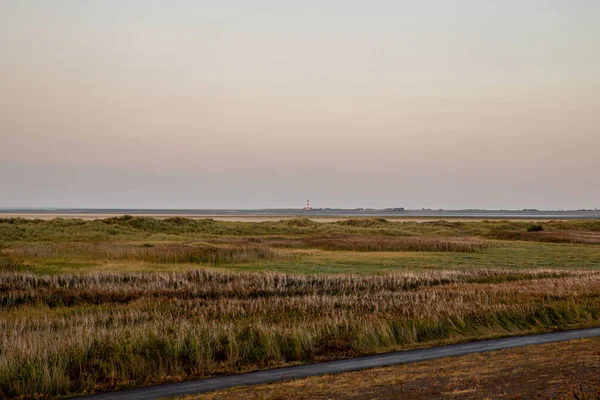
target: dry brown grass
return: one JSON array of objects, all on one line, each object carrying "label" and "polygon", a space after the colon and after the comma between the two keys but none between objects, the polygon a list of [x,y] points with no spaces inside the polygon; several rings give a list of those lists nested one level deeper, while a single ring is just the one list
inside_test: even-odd
[{"label": "dry brown grass", "polygon": [[377,276],[252,274],[236,274],[197,270],[184,273],[143,274],[105,274],[42,276],[26,273],[0,273],[0,395],[55,395],[149,384],[310,361],[321,360],[472,338],[537,331],[600,322],[600,273],[575,271],[528,271],[482,270]]},{"label": "dry brown grass", "polygon": [[390,236],[339,235],[335,236],[318,236],[287,238],[283,237],[220,238],[207,240],[213,243],[246,244],[260,244],[277,248],[311,248],[332,251],[386,252],[418,251],[425,252],[455,252],[470,253],[483,251],[493,247],[497,247],[499,243],[474,237],[413,236]]},{"label": "dry brown grass", "polygon": [[563,243],[586,244],[594,245],[596,244],[600,244],[600,232],[594,231],[541,231],[535,232],[513,231],[497,231],[489,234],[488,237],[501,240],[514,240],[531,241],[553,243]]},{"label": "dry brown grass", "polygon": [[[305,219],[258,223],[240,223],[178,218],[155,219],[123,216],[99,221],[65,220],[42,221],[13,219],[0,222],[0,396],[53,396],[135,386],[398,349],[432,345],[455,341],[600,323],[600,271],[529,270],[512,271],[480,268],[489,264],[501,268],[541,266],[563,268],[597,267],[597,247],[538,243],[510,243],[485,239],[491,231],[525,231],[528,223],[491,222],[473,223],[435,221],[423,224],[391,222],[378,219],[357,219],[349,222],[319,223]],[[328,275],[238,274],[201,270],[176,273],[122,273],[125,268],[152,270],[194,268],[200,264],[247,270],[350,271],[372,274],[374,264],[386,269],[435,268],[439,271],[422,274],[400,273],[378,276]],[[545,222],[543,232],[600,232],[598,221]],[[86,269],[111,268],[119,273],[80,274]],[[457,266],[477,267],[471,271],[440,272]],[[59,274],[44,277],[27,271]],[[79,274],[64,274],[65,269]]]},{"label": "dry brown grass", "polygon": [[314,237],[305,239],[305,242],[311,247],[327,250],[370,251],[415,251],[438,252],[463,252],[468,253],[481,251],[497,245],[494,243],[476,238],[465,237],[461,238],[422,236],[394,237],[380,236],[363,237],[350,236],[344,237]]},{"label": "dry brown grass", "polygon": [[256,400],[295,399],[299,400],[318,399],[492,399],[499,398],[524,399],[534,398],[549,399],[600,399],[600,338],[589,339],[527,347],[430,361],[327,376],[309,378],[279,383],[226,390],[203,395],[189,396],[184,400]]},{"label": "dry brown grass", "polygon": [[182,244],[143,244],[61,242],[63,243],[29,243],[16,245],[4,252],[13,259],[24,260],[67,258],[74,258],[94,260],[144,261],[158,263],[201,263],[205,264],[240,263],[245,263],[266,260],[277,261],[293,259],[294,255],[281,249],[274,249],[261,245],[248,243],[242,244],[217,246],[206,243],[201,243],[192,245]]}]

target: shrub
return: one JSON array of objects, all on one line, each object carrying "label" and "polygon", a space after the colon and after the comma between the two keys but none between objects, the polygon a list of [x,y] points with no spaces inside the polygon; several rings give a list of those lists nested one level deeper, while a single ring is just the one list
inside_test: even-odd
[{"label": "shrub", "polygon": [[353,218],[344,220],[334,223],[341,226],[346,226],[368,228],[372,228],[385,226],[392,223],[384,218]]},{"label": "shrub", "polygon": [[543,231],[544,228],[543,227],[541,224],[532,224],[527,228],[527,232],[536,232]]}]

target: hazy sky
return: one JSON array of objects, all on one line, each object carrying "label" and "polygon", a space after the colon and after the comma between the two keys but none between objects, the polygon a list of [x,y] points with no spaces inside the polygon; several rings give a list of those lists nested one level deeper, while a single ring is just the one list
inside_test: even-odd
[{"label": "hazy sky", "polygon": [[308,197],[315,207],[545,208],[600,208],[600,1],[594,0],[319,1],[243,0],[198,1],[110,0],[0,0],[0,207],[23,206],[169,208],[224,208],[301,207]]}]

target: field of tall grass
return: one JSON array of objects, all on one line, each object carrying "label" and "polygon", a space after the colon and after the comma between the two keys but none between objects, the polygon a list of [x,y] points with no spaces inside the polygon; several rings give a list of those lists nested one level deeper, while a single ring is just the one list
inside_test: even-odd
[{"label": "field of tall grass", "polygon": [[[0,218],[0,244],[24,241],[30,242],[91,241],[136,241],[151,240],[172,241],[214,237],[257,237],[274,235],[279,236],[346,236],[350,235],[399,236],[449,236],[456,237],[475,236],[484,237],[492,233],[505,232],[526,232],[531,222],[503,221],[465,222],[459,221],[432,221],[420,223],[412,221],[401,222],[382,219],[352,219],[334,222],[316,222],[306,219],[283,220],[278,222],[234,222],[216,221],[208,219],[196,220],[177,217],[162,219],[143,217],[124,216],[117,218],[109,218],[101,220],[56,219],[52,220],[34,220],[18,218]],[[600,232],[600,221],[547,221],[542,223],[545,232],[577,231],[582,232]]]},{"label": "field of tall grass", "polygon": [[600,324],[600,221],[549,221],[532,230],[531,223],[502,221],[466,222],[451,221],[393,222],[382,219],[361,219],[324,223],[301,219],[259,223],[229,222],[175,218],[160,219],[127,216],[96,221],[0,219],[0,398],[39,398],[86,393],[393,350],[497,336]]},{"label": "field of tall grass", "polygon": [[591,271],[532,270],[528,271],[484,270],[420,273],[399,273],[380,276],[253,274],[227,273],[208,270],[194,270],[183,273],[100,274],[43,276],[29,273],[0,273],[0,396],[53,396],[105,390],[228,373],[300,362],[307,362],[465,339],[556,329],[600,323],[600,273]]},{"label": "field of tall grass", "polygon": [[220,246],[202,243],[193,245],[173,243],[161,244],[144,243],[140,244],[59,242],[61,243],[31,243],[15,245],[4,253],[13,259],[26,260],[52,259],[64,257],[125,261],[146,261],[156,263],[201,263],[211,265],[215,265],[231,263],[244,263],[265,260],[281,261],[293,258],[291,253],[281,250],[255,244],[240,244]]},{"label": "field of tall grass", "polygon": [[383,236],[334,236],[332,237],[313,237],[303,240],[304,244],[308,247],[332,251],[355,251],[374,252],[378,251],[393,252],[411,251],[414,252],[451,252],[472,253],[482,251],[495,246],[497,243],[469,237],[450,238],[446,237],[418,236],[393,237]]},{"label": "field of tall grass", "polygon": [[561,243],[584,244],[596,245],[600,244],[600,232],[596,231],[511,231],[495,231],[486,236],[490,238],[501,240],[509,240],[530,241],[552,243]]}]

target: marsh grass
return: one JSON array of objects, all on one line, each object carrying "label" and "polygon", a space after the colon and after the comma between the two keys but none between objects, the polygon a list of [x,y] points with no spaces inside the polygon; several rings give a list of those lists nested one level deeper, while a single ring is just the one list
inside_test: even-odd
[{"label": "marsh grass", "polygon": [[389,274],[385,276],[249,274],[194,270],[183,273],[58,275],[46,276],[16,272],[0,274],[0,396],[53,396],[142,385],[280,365],[356,355],[458,339],[537,331],[599,322],[600,318],[600,272],[537,270],[526,271],[484,270]]},{"label": "marsh grass", "polygon": [[24,272],[29,270],[29,268],[25,265],[11,258],[0,256],[0,272],[16,272],[20,271]]},{"label": "marsh grass", "polygon": [[[600,323],[600,272],[564,268],[598,267],[598,247],[591,246],[600,232],[600,221],[545,221],[543,232],[526,232],[529,222],[392,222],[382,219],[354,219],[320,224],[305,218],[275,222],[250,223],[174,218],[160,219],[127,216],[94,221],[0,219],[0,397],[41,398],[165,382],[262,368],[464,340]],[[207,265],[262,273],[235,273],[205,269],[182,272],[123,273],[131,264],[151,271]],[[114,268],[114,273],[91,273],[61,274],[69,265]],[[321,268],[327,271],[356,271],[367,275],[306,275]],[[372,276],[376,266],[407,271]],[[290,271],[293,267],[304,274],[264,273],[266,267]],[[557,240],[567,244],[516,242]],[[436,270],[418,273],[408,272],[408,268]],[[522,269],[534,266],[555,267],[562,269]],[[452,267],[474,269],[443,271]],[[51,271],[51,276],[32,272]]]},{"label": "marsh grass", "polygon": [[223,244],[247,244],[260,244],[275,248],[304,249],[317,249],[329,251],[387,252],[451,252],[470,253],[479,252],[499,246],[499,243],[474,237],[415,236],[373,236],[354,235],[352,236],[328,236],[288,237],[270,237],[228,238],[208,239],[209,242]]},{"label": "marsh grass", "polygon": [[526,231],[498,231],[492,232],[486,237],[502,240],[511,240],[530,241],[552,243],[563,243],[584,244],[595,245],[600,244],[600,232],[594,231],[562,231],[528,230]]},{"label": "marsh grass", "polygon": [[[177,217],[164,219],[125,216],[91,221],[71,219],[37,220],[17,218],[0,218],[0,244],[23,241],[35,242],[86,241],[111,241],[184,240],[222,236],[237,237],[281,235],[324,236],[372,235],[377,236],[444,236],[463,237],[482,236],[499,231],[525,231],[531,222],[501,221],[467,222],[457,221],[432,221],[421,223],[412,221],[394,222],[383,219],[365,218],[333,222],[315,222],[305,218],[272,222],[234,222],[216,221],[208,219],[195,220]],[[583,231],[600,232],[600,221],[548,221],[543,224],[546,231]]]},{"label": "marsh grass", "polygon": [[325,250],[334,251],[344,250],[347,251],[364,251],[368,252],[377,251],[382,251],[386,252],[395,251],[414,251],[437,252],[456,252],[469,253],[482,251],[496,246],[499,244],[471,237],[459,238],[416,236],[397,237],[377,236],[362,237],[350,236],[343,237],[313,237],[303,240],[308,246]]},{"label": "marsh grass", "polygon": [[23,260],[31,260],[63,258],[72,258],[128,261],[143,261],[155,263],[199,263],[211,265],[245,263],[267,260],[274,261],[280,261],[293,259],[294,255],[281,249],[272,249],[263,245],[251,244],[222,245],[200,244],[189,245],[183,244],[154,244],[144,243],[140,245],[116,243],[63,243],[29,243],[13,246],[6,252],[12,259]]}]

